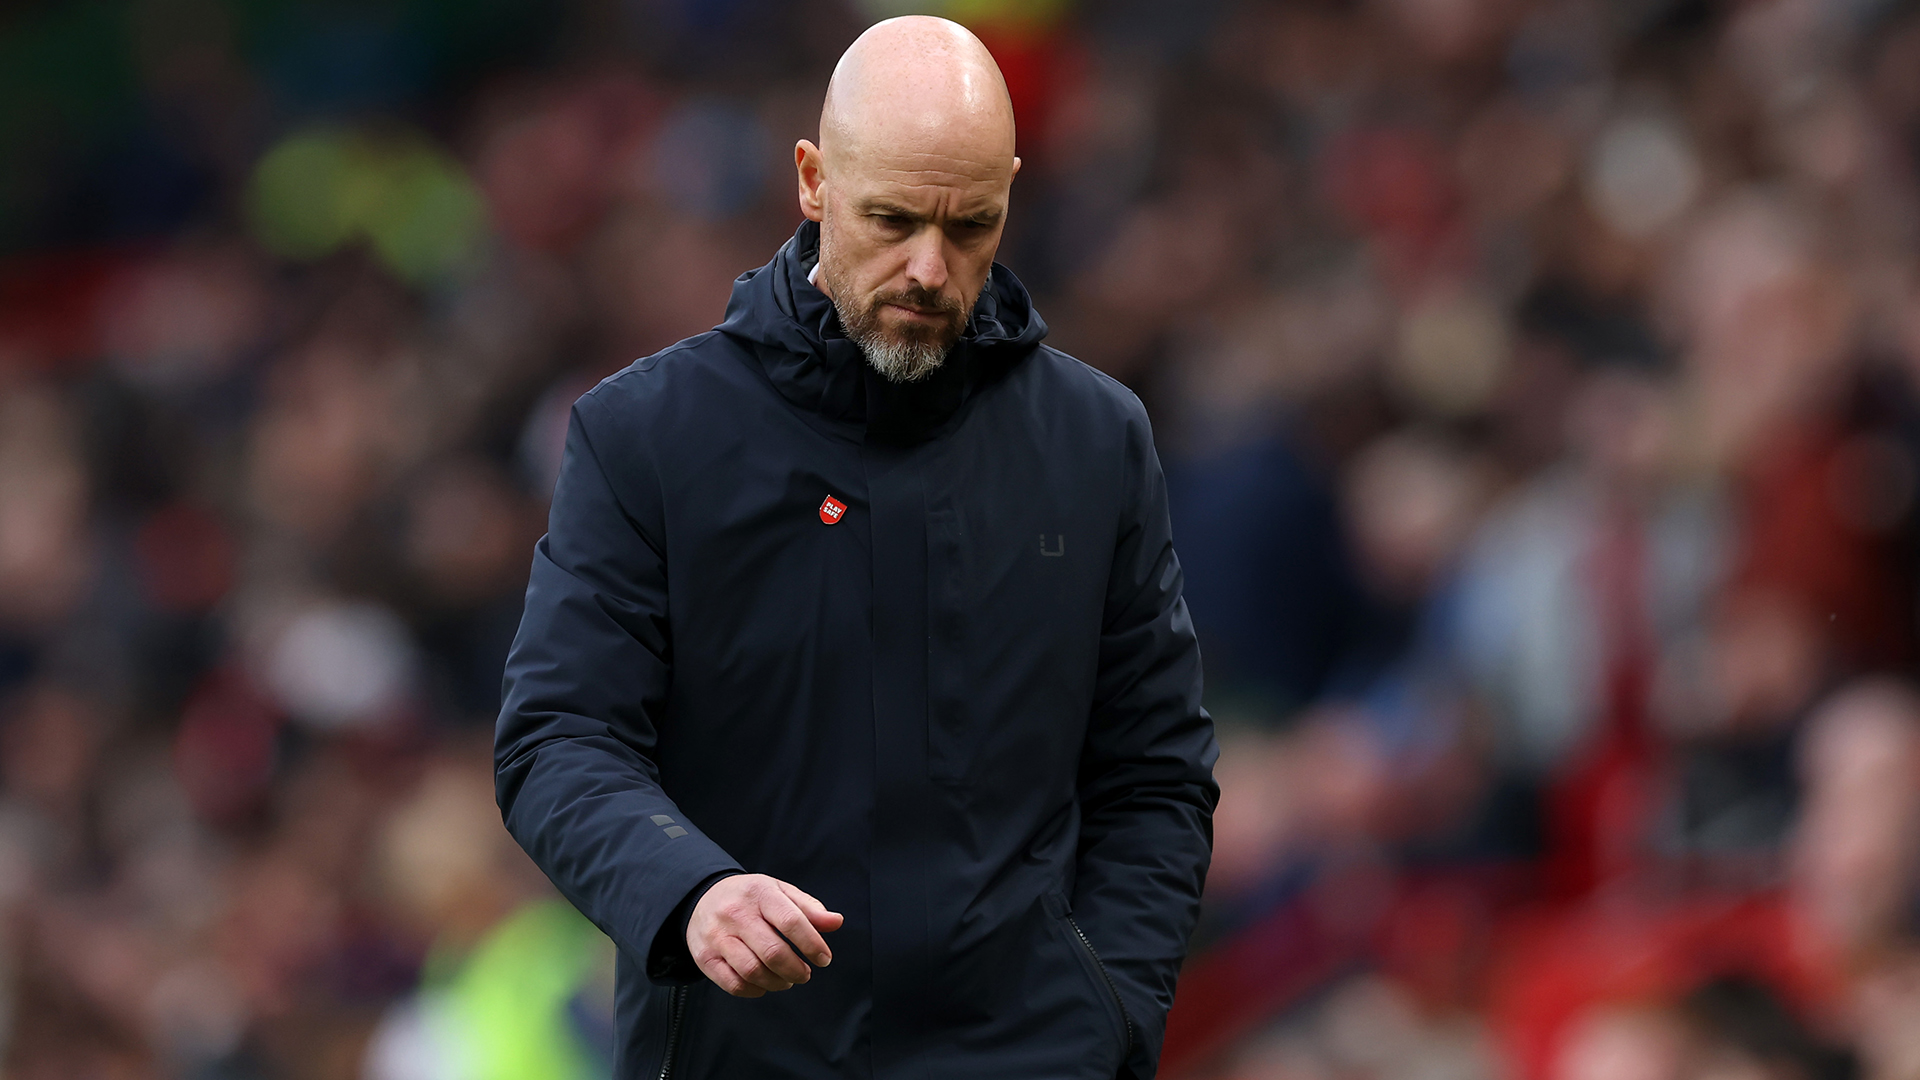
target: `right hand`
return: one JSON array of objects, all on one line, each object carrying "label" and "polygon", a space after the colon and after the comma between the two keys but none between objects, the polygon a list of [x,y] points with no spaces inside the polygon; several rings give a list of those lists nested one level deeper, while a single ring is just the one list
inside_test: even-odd
[{"label": "right hand", "polygon": [[766,875],[741,874],[726,877],[712,885],[696,904],[685,933],[689,951],[697,966],[710,980],[734,997],[755,998],[809,981],[812,970],[795,949],[821,967],[831,964],[831,953],[820,934],[840,928],[844,916],[827,910],[819,900],[791,885]]}]

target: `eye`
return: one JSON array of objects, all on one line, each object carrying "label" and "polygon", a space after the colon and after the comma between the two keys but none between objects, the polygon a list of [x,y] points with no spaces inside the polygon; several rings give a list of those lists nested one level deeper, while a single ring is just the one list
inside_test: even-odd
[{"label": "eye", "polygon": [[874,215],[880,222],[890,228],[904,228],[910,224],[909,220],[903,215],[885,213]]}]

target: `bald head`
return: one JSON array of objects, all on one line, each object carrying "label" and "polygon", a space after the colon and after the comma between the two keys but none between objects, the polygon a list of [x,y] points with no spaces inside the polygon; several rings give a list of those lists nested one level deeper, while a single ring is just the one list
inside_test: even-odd
[{"label": "bald head", "polygon": [[1012,181],[1020,166],[1014,151],[1014,115],[1004,80],[987,48],[962,26],[944,19],[913,15],[871,26],[844,54],[834,72],[822,110],[819,145],[803,139],[795,147],[801,210],[821,226],[818,285],[833,301],[843,327],[883,376],[913,382],[935,370],[958,338],[987,281],[1004,225]]},{"label": "bald head", "polygon": [[820,120],[821,149],[831,158],[889,148],[940,152],[953,149],[968,150],[1011,167],[1014,154],[1014,116],[1006,85],[994,59],[977,37],[956,22],[929,16],[908,16],[880,22],[861,35],[842,56],[829,85]]}]

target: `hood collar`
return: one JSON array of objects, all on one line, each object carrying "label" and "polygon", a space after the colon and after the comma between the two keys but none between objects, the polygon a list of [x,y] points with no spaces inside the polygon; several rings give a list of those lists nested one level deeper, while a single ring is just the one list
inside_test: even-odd
[{"label": "hood collar", "polygon": [[919,383],[890,383],[871,368],[856,344],[844,335],[831,301],[807,279],[818,261],[819,225],[806,220],[767,264],[736,279],[724,320],[716,329],[748,343],[777,390],[793,404],[835,420],[864,426],[869,438],[891,443],[916,443],[942,432],[973,394],[995,381],[1031,353],[1047,331],[1022,283],[1006,268],[996,262],[961,339],[941,367]]}]

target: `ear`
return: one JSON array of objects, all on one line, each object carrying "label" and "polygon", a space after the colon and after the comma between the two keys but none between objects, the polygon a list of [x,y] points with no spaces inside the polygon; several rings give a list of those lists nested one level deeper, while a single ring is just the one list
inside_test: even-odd
[{"label": "ear", "polygon": [[1018,175],[1022,163],[1020,158],[1017,156],[1013,158],[1012,167],[1012,171],[1010,175],[1010,180]]},{"label": "ear", "polygon": [[824,219],[825,182],[822,150],[809,140],[800,139],[795,146],[795,159],[800,209],[807,219],[820,223]]}]

